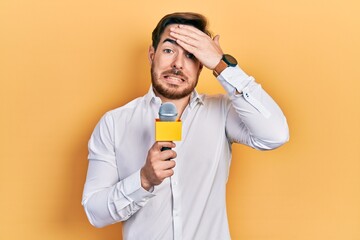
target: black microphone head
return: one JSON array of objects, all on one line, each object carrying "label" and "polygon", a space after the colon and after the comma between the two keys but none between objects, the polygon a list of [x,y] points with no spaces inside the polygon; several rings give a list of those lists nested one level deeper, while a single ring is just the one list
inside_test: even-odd
[{"label": "black microphone head", "polygon": [[161,105],[159,111],[159,117],[160,121],[167,121],[169,122],[176,121],[177,115],[177,110],[175,104],[174,104],[170,102],[166,102]]}]

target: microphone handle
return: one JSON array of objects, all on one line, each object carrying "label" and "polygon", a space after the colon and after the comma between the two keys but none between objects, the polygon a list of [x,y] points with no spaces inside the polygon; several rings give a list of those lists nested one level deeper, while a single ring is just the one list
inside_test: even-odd
[{"label": "microphone handle", "polygon": [[[163,147],[162,146],[161,151],[171,150],[171,148],[169,147]],[[171,160],[170,157],[169,159],[165,159],[167,160]]]}]

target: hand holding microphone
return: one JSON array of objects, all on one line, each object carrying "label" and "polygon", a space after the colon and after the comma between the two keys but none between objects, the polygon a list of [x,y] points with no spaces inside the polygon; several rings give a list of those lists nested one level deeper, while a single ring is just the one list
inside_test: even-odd
[{"label": "hand holding microphone", "polygon": [[170,159],[176,158],[176,152],[172,150],[162,151],[161,149],[164,147],[170,148],[170,149],[175,147],[175,144],[172,142],[155,142],[148,152],[147,158],[145,164],[141,170],[141,184],[144,189],[149,190],[154,186],[160,184],[164,179],[173,175],[174,173],[173,169],[175,166],[175,161]]}]

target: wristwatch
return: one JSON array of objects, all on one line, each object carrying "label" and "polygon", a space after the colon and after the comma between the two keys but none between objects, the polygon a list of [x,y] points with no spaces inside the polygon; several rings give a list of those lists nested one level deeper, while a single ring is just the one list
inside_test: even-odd
[{"label": "wristwatch", "polygon": [[215,77],[216,77],[221,74],[222,71],[228,67],[235,67],[237,64],[237,60],[232,56],[228,54],[224,54],[222,58],[218,64],[213,70],[213,73]]}]

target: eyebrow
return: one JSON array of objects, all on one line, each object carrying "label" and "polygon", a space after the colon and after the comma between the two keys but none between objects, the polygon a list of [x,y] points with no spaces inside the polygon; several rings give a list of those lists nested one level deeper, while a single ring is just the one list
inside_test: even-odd
[{"label": "eyebrow", "polygon": [[176,40],[168,38],[166,38],[163,42],[163,43],[168,42],[172,43],[173,44],[178,45],[178,42],[177,44]]}]

